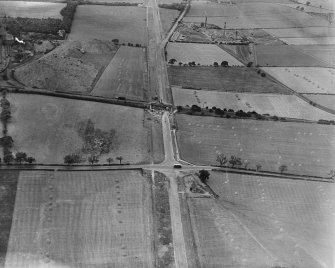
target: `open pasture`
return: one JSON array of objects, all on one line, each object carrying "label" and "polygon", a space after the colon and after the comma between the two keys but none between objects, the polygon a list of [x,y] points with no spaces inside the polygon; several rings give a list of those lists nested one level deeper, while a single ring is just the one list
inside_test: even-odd
[{"label": "open pasture", "polygon": [[137,48],[125,46],[121,46],[101,76],[91,93],[92,95],[108,97],[125,97],[128,99],[143,100],[147,98],[146,93],[146,75],[147,73],[145,59],[145,48]]},{"label": "open pasture", "polygon": [[153,267],[152,237],[151,212],[151,194],[150,185],[146,178],[142,177],[140,171],[101,171],[93,172],[83,171],[67,172],[28,171],[20,173],[9,244],[5,268],[30,267],[141,267]]},{"label": "open pasture", "polygon": [[262,170],[277,171],[280,165],[286,165],[289,173],[297,174],[314,175],[329,177],[329,173],[333,166],[335,159],[335,126],[304,123],[263,121],[243,119],[236,120],[213,117],[207,117],[183,115],[177,115],[178,130],[177,135],[181,160],[182,159],[192,163],[200,164],[217,165],[216,158],[217,153],[222,153],[229,157],[234,155],[249,163],[248,168],[255,168],[256,164],[262,165]]},{"label": "open pasture", "polygon": [[189,17],[206,17],[204,16],[211,17],[237,17],[242,15],[242,12],[239,10],[237,5],[233,4],[218,4],[210,2],[193,2],[192,1],[190,10],[187,12],[186,16]]},{"label": "open pasture", "polygon": [[296,47],[298,48],[305,52],[305,54],[311,55],[313,57],[328,64],[333,67],[335,67],[335,45],[302,45]]},{"label": "open pasture", "polygon": [[214,62],[221,64],[222,61],[227,61],[230,66],[234,65],[238,66],[242,66],[244,65],[228,53],[219,47],[215,45],[211,44],[206,44],[184,43],[179,43],[169,42],[167,48],[167,60],[173,59],[177,59],[176,65],[180,62],[187,63],[195,61],[196,64],[200,63],[200,65],[213,65]]},{"label": "open pasture", "polygon": [[0,9],[1,15],[5,15],[9,17],[14,17],[37,18],[49,18],[62,19],[62,15],[60,13],[61,9],[67,5],[64,3],[59,3],[41,2],[19,1],[0,1]]},{"label": "open pasture", "polygon": [[319,119],[330,120],[335,120],[335,115],[326,112],[314,107],[313,106],[294,95],[272,94],[242,93],[222,92],[198,90],[183,89],[181,88],[173,87],[173,91],[174,104],[177,106],[184,106],[189,105],[190,107],[194,104],[200,107],[208,107],[210,108],[215,107],[223,109],[232,109],[235,111],[242,110],[246,112],[251,111],[249,112],[255,111],[260,114],[268,114],[272,116],[284,117],[301,119],[318,121]]},{"label": "open pasture", "polygon": [[197,242],[199,259],[202,265],[212,267],[229,267],[233,264],[238,267],[292,267],[303,268],[307,267],[322,268],[333,268],[334,232],[335,216],[334,197],[335,189],[334,184],[263,177],[217,172],[212,172],[208,184],[220,197],[217,201],[205,198],[188,198],[191,218],[194,224],[194,231]]},{"label": "open pasture", "polygon": [[300,67],[330,67],[330,64],[327,64],[327,62],[321,61],[299,49],[294,46],[286,45],[257,45],[255,46],[257,58],[257,64],[261,66],[276,66],[295,67],[293,66]]},{"label": "open pasture", "polygon": [[87,93],[91,91],[96,79],[108,64],[118,49],[116,45],[111,42],[94,40],[88,41],[68,41],[59,46],[47,54],[35,60],[16,69],[15,76],[20,82],[30,87],[35,87],[52,91],[78,92]]},{"label": "open pasture", "polygon": [[92,39],[107,40],[119,39],[120,43],[139,43],[143,45],[146,44],[146,9],[138,7],[110,6],[93,5],[81,5],[77,7],[74,19],[72,25],[69,40],[90,40]]},{"label": "open pasture", "polygon": [[173,24],[175,19],[179,16],[179,11],[175,10],[168,9],[164,8],[159,8],[160,17],[163,31],[164,35],[166,35],[169,31],[171,28]]},{"label": "open pasture", "polygon": [[97,132],[104,133],[108,133],[114,129],[115,133],[111,141],[112,147],[109,153],[105,153],[100,156],[100,163],[105,164],[108,157],[114,158],[118,156],[122,156],[125,162],[134,163],[145,162],[149,161],[148,151],[149,147],[148,136],[148,129],[144,126],[145,114],[144,110],[140,109],[114,105],[44,96],[17,94],[11,94],[7,96],[11,104],[12,110],[12,121],[8,126],[8,135],[12,136],[14,143],[13,152],[22,151],[34,157],[37,163],[52,164],[60,164],[64,163],[64,156],[74,153],[78,153],[84,158],[89,157],[89,152],[83,152],[84,142],[88,142],[80,135],[80,129],[90,118],[96,130],[97,139],[101,139]]},{"label": "open pasture", "polygon": [[244,16],[258,26],[257,28],[288,28],[292,27],[321,26],[328,26],[328,22],[322,19],[297,10],[291,8],[286,6],[273,3],[264,3],[260,2],[258,3],[244,3],[238,5]]},{"label": "open pasture", "polygon": [[299,93],[314,93],[331,94],[335,94],[335,89],[334,85],[335,77],[335,70],[331,68],[305,67],[262,67],[263,70],[293,90]]},{"label": "open pasture", "polygon": [[220,67],[189,67],[169,66],[168,71],[170,83],[171,85],[180,86],[187,88],[210,90],[222,91],[243,92],[264,93],[290,94],[285,88],[265,77],[262,77],[253,70],[246,67],[232,67],[228,68]]}]

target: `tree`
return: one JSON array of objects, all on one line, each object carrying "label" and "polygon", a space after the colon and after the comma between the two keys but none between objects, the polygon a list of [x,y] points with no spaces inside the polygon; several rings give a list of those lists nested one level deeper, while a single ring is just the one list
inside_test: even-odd
[{"label": "tree", "polygon": [[231,156],[231,160],[230,158],[229,162],[232,166],[233,167],[236,165],[240,165],[238,166],[242,165],[242,163],[241,158],[235,156]]},{"label": "tree", "polygon": [[199,177],[201,181],[201,182],[206,183],[208,181],[210,174],[207,170],[200,170],[199,173]]},{"label": "tree", "polygon": [[244,160],[244,167],[246,170],[249,164],[248,160]]},{"label": "tree", "polygon": [[223,154],[222,153],[218,153],[220,154],[217,154],[216,160],[219,164],[220,166],[224,166],[228,161],[227,157]]},{"label": "tree", "polygon": [[177,60],[175,59],[171,59],[167,62],[170,64],[174,64]]},{"label": "tree", "polygon": [[279,166],[279,170],[281,174],[282,173],[285,171],[287,171],[287,169],[288,169],[286,165],[283,165]]},{"label": "tree", "polygon": [[7,122],[11,117],[11,113],[9,109],[3,109],[0,114],[0,120],[3,122]]},{"label": "tree", "polygon": [[123,159],[123,158],[124,157],[120,156],[115,158],[118,160],[119,160],[120,164],[120,166]]},{"label": "tree", "polygon": [[251,67],[253,63],[254,62],[248,62],[247,67]]},{"label": "tree", "polygon": [[334,180],[335,178],[335,169],[333,170],[331,170],[329,176],[330,174],[330,178]]},{"label": "tree", "polygon": [[106,159],[109,165],[113,162],[113,158],[110,157]]},{"label": "tree", "polygon": [[14,158],[12,154],[6,154],[3,159],[4,161],[4,163],[8,164],[14,161]]},{"label": "tree", "polygon": [[97,155],[90,155],[88,158],[88,162],[92,165],[99,162],[99,159]]},{"label": "tree", "polygon": [[262,166],[261,164],[256,164],[256,170],[257,172],[261,170]]},{"label": "tree", "polygon": [[229,66],[227,61],[222,61],[221,64],[222,67],[228,67]]},{"label": "tree", "polygon": [[26,159],[26,163],[27,161],[30,165],[31,164],[37,161],[36,160],[36,159],[32,157],[29,157]]},{"label": "tree", "polygon": [[69,154],[71,155],[66,155],[64,158],[64,163],[68,164],[72,164],[79,163],[81,162],[81,158],[80,155],[76,154]]},{"label": "tree", "polygon": [[216,62],[214,62],[213,65],[214,67],[218,67],[220,65]]},{"label": "tree", "polygon": [[15,158],[15,162],[19,163],[20,164],[23,162],[27,160],[27,154],[23,152],[18,152],[17,154],[16,152]]}]

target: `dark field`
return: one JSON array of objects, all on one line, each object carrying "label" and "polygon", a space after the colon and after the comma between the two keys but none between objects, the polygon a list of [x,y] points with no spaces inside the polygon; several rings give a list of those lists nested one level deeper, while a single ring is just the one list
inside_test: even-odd
[{"label": "dark field", "polygon": [[168,71],[170,84],[173,85],[191,88],[222,91],[244,92],[263,93],[267,93],[290,94],[285,88],[271,81],[265,77],[261,77],[255,70],[245,67],[232,67],[228,68],[214,67],[191,67],[169,66]]}]

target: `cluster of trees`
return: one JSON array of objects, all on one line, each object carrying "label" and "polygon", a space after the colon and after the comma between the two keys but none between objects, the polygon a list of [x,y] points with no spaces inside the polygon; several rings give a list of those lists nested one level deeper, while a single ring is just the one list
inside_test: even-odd
[{"label": "cluster of trees", "polygon": [[201,181],[201,182],[206,184],[209,179],[210,175],[210,173],[206,170],[201,170],[200,169],[199,174],[198,176]]},{"label": "cluster of trees", "polygon": [[[202,65],[199,63],[197,63],[194,61],[186,63],[178,62],[179,66],[188,66],[193,67]],[[218,62],[214,62],[213,65],[215,67],[220,67],[218,66],[225,67],[229,67],[229,63],[226,61],[222,61],[220,65],[219,64]],[[177,60],[173,58],[168,61],[168,64],[174,65],[177,61]]]},{"label": "cluster of trees", "polygon": [[184,3],[172,3],[170,4],[159,4],[158,6],[161,8],[176,10],[181,11],[184,9],[186,4]]},{"label": "cluster of trees", "polygon": [[260,70],[259,71],[258,69],[257,74],[259,74],[263,77],[267,76],[266,75],[265,73]]},{"label": "cluster of trees", "polygon": [[[74,164],[78,164],[85,161],[79,154],[69,154],[64,157],[64,163],[70,165]],[[92,154],[86,160],[92,165],[99,163],[100,160],[98,155]],[[111,164],[114,160],[114,159],[110,157],[106,159],[106,160],[109,165],[111,165]],[[123,157],[121,156],[116,157],[116,159],[117,161],[118,159],[120,166],[122,163]]]},{"label": "cluster of trees", "polygon": [[[7,164],[14,163],[20,164],[25,163],[34,164],[32,163],[36,162],[35,158],[34,158],[30,156],[26,156],[28,155],[24,152],[18,152],[14,155],[11,153],[4,156],[3,162]],[[0,162],[1,164],[1,160],[0,158]]]},{"label": "cluster of trees", "polygon": [[77,2],[71,0],[60,12],[64,19],[46,18],[39,19],[37,18],[25,18],[19,17],[15,18],[9,17],[6,19],[7,27],[8,31],[15,36],[20,36],[21,32],[34,32],[48,34],[58,35],[59,31],[64,30],[67,32],[70,32],[72,23],[77,6]]},{"label": "cluster of trees", "polygon": [[[216,160],[219,164],[219,166],[226,166],[226,164],[230,164],[233,169],[235,166],[240,167],[244,166],[244,167],[246,170],[249,164],[248,160],[242,161],[240,157],[237,157],[233,155],[230,158],[230,159],[225,155],[221,153],[220,153],[216,155]],[[280,173],[283,173],[288,170],[288,166],[283,164],[278,167],[278,169]],[[262,166],[261,164],[256,164],[256,170],[257,172],[261,170]],[[334,177],[335,175],[335,170],[334,172]]]}]

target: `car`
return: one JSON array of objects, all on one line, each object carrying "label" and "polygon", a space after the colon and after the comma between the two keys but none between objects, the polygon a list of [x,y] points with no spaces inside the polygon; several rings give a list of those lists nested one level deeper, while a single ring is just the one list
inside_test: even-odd
[{"label": "car", "polygon": [[183,167],[179,164],[174,164],[174,166],[173,167],[177,169],[179,169]]}]

